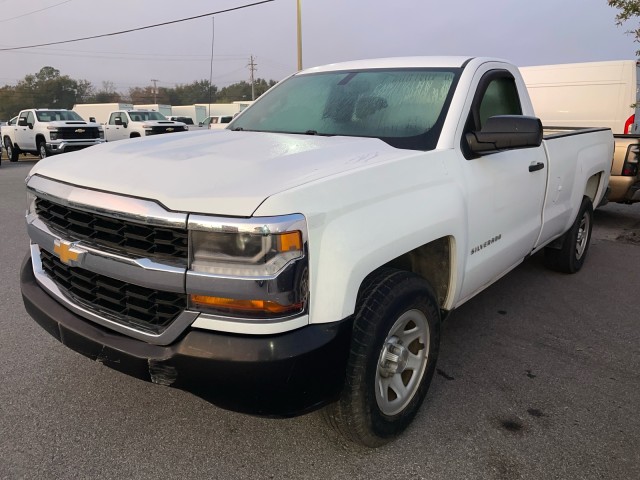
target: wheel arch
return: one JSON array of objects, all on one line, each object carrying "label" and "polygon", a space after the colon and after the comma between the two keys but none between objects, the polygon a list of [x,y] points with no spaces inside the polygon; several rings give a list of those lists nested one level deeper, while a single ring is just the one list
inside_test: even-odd
[{"label": "wheel arch", "polygon": [[446,236],[431,241],[409,251],[397,257],[380,267],[389,267],[408,271],[414,273],[423,278],[430,284],[434,291],[438,305],[442,309],[446,309],[453,280],[453,261],[452,257],[455,250],[455,241],[453,236]]},{"label": "wheel arch", "polygon": [[602,198],[606,189],[607,185],[604,184],[604,172],[600,171],[590,176],[587,180],[585,187],[583,196],[587,196],[591,201],[595,208],[601,202],[597,200]]}]

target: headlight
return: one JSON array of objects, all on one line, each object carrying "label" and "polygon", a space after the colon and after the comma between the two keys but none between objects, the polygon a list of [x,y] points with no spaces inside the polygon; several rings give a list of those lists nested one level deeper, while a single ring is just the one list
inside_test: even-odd
[{"label": "headlight", "polygon": [[104,131],[103,129],[99,129],[99,137],[100,139],[104,139]]},{"label": "headlight", "polygon": [[35,214],[36,210],[36,195],[31,192],[32,191],[27,190],[26,198],[27,202],[26,215],[28,216],[32,214]]},{"label": "headlight", "polygon": [[205,312],[226,316],[258,319],[290,317],[306,310],[309,292],[308,265],[306,242],[306,222],[301,214],[259,219],[213,219],[202,216],[191,216],[189,223],[190,234],[189,247],[190,253],[187,283],[191,308]]},{"label": "headlight", "polygon": [[291,261],[302,256],[302,236],[300,231],[289,232],[277,234],[261,234],[240,232],[234,233],[225,233],[193,231],[191,235],[192,254],[191,261],[191,267],[193,271],[220,275],[247,276],[255,277],[270,276],[275,274]]}]

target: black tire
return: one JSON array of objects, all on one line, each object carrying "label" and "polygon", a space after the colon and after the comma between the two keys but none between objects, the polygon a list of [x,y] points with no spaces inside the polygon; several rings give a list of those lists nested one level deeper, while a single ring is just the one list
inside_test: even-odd
[{"label": "black tire", "polygon": [[549,247],[545,248],[545,260],[548,267],[554,270],[565,273],[576,273],[582,268],[587,254],[590,242],[593,222],[593,207],[589,198],[584,196],[578,214],[570,229],[566,232],[562,238],[562,243],[560,249]]},{"label": "black tire", "polygon": [[410,272],[384,268],[367,277],[363,283],[356,308],[352,339],[344,387],[339,400],[327,406],[322,412],[324,418],[330,426],[351,441],[370,447],[378,447],[390,441],[403,432],[413,419],[426,395],[434,373],[439,350],[440,330],[440,312],[431,287],[424,279]]},{"label": "black tire", "polygon": [[5,146],[9,160],[12,162],[17,162],[18,160],[19,154],[19,150],[12,145],[11,141],[7,139],[5,142]]},{"label": "black tire", "polygon": [[38,156],[42,159],[46,158],[48,156],[48,152],[46,147],[46,143],[43,139],[39,139],[37,143]]}]

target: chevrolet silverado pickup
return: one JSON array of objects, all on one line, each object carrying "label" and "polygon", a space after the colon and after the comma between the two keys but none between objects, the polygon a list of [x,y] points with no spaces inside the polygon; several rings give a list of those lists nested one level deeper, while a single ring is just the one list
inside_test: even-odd
[{"label": "chevrolet silverado pickup", "polygon": [[105,138],[106,142],[111,142],[124,139],[142,137],[160,134],[183,132],[188,130],[187,125],[181,122],[169,120],[157,111],[149,110],[121,110],[110,113],[108,122],[103,125]]},{"label": "chevrolet silverado pickup", "polygon": [[329,424],[353,442],[375,447],[397,437],[416,415],[434,375],[443,320],[447,314],[519,265],[526,257],[543,250],[550,267],[571,274],[583,268],[589,247],[594,208],[605,198],[613,154],[612,130],[604,128],[568,130],[544,136],[518,69],[505,61],[490,58],[410,57],[349,62],[304,70],[285,79],[233,120],[227,129],[108,144],[35,165],[26,181],[28,201],[26,222],[31,244],[20,273],[25,310],[50,334],[69,347],[109,367],[154,383],[187,390],[227,409],[265,416],[291,416],[320,408]]},{"label": "chevrolet silverado pickup", "polygon": [[2,136],[7,155],[11,161],[17,161],[20,153],[32,153],[44,158],[50,155],[77,150],[103,143],[103,135],[99,125],[93,122],[86,122],[75,112],[63,109],[29,109],[20,111],[15,125],[5,126],[2,130]]}]

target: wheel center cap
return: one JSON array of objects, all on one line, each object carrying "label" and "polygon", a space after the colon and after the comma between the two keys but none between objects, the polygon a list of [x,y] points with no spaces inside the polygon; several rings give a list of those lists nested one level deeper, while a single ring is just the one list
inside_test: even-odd
[{"label": "wheel center cap", "polygon": [[379,363],[380,376],[387,377],[403,372],[405,370],[409,356],[409,350],[401,344],[397,337],[390,337],[386,342],[381,353]]}]

